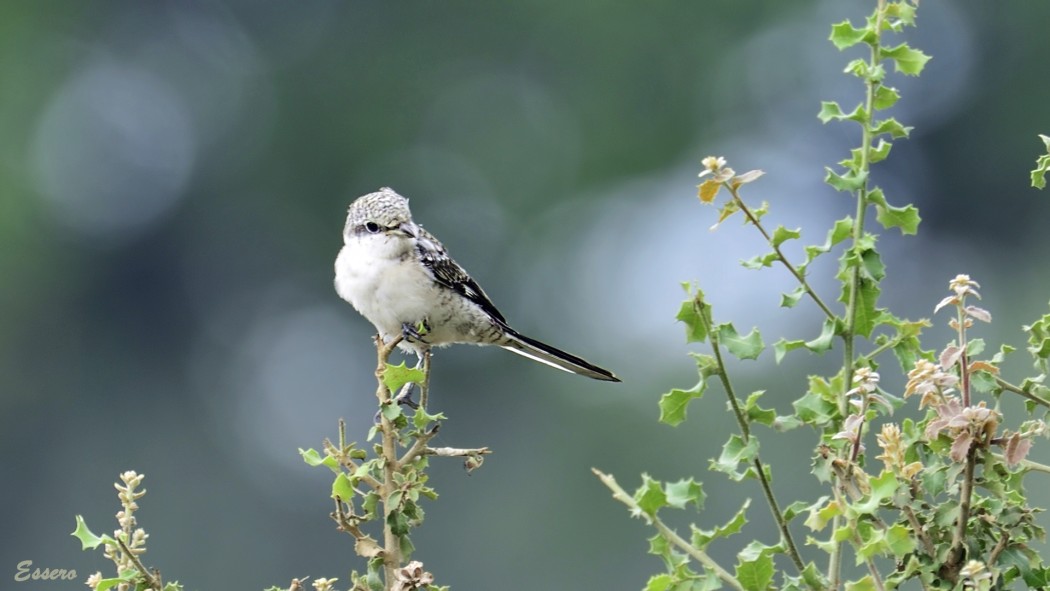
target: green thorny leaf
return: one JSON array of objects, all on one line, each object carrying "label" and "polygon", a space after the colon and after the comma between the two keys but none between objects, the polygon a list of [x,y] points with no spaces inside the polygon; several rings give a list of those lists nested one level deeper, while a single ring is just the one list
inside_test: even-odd
[{"label": "green thorny leaf", "polygon": [[903,235],[914,235],[921,220],[917,208],[910,204],[903,207],[891,206],[887,201],[881,189],[876,187],[867,194],[867,200],[875,205],[877,219],[882,226],[887,229],[898,227]]},{"label": "green thorny leaf", "polygon": [[682,286],[689,298],[683,301],[675,318],[686,325],[686,343],[707,341],[708,329],[711,323],[710,314],[710,305],[705,302],[702,291],[694,288],[689,282],[683,282]]},{"label": "green thorny leaf", "polygon": [[740,335],[731,323],[717,325],[718,333],[718,343],[724,345],[729,352],[740,359],[757,359],[764,347],[760,334],[757,328],[753,328],[750,332],[745,335]]},{"label": "green thorny leaf", "polygon": [[734,481],[740,481],[746,478],[756,478],[757,474],[753,466],[748,466],[744,471],[738,471],[738,466],[742,463],[751,463],[758,453],[758,440],[753,437],[749,438],[746,443],[741,436],[733,434],[724,445],[720,457],[710,461],[709,469],[725,473]]},{"label": "green thorny leaf", "polygon": [[660,415],[659,421],[675,427],[686,419],[686,408],[689,402],[702,397],[707,387],[706,382],[707,378],[718,373],[717,363],[713,357],[700,354],[692,354],[696,361],[700,379],[695,386],[687,390],[675,388],[663,395],[659,401]]},{"label": "green thorny leaf", "polygon": [[383,373],[383,382],[390,392],[395,393],[399,391],[403,386],[409,383],[422,384],[425,379],[425,374],[421,369],[415,368],[408,368],[403,361],[400,365],[387,364]]},{"label": "green thorny leaf", "polygon": [[1045,188],[1046,184],[1045,176],[1050,169],[1050,136],[1039,134],[1039,137],[1044,143],[1047,153],[1037,157],[1036,162],[1036,168],[1031,171],[1031,183],[1033,187],[1040,189]]}]

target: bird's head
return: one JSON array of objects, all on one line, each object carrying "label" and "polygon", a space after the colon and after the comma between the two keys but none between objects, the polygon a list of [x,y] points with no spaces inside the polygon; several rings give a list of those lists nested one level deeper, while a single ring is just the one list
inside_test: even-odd
[{"label": "bird's head", "polygon": [[412,220],[407,199],[388,187],[383,187],[379,191],[361,196],[349,205],[343,240],[347,241],[356,236],[381,235],[396,237],[417,237],[419,229]]}]

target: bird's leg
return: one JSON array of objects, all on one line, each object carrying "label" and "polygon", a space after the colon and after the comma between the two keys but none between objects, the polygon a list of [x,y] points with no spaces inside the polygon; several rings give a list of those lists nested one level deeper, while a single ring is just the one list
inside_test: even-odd
[{"label": "bird's leg", "polygon": [[[403,386],[399,393],[394,399],[398,404],[407,406],[414,410],[419,408],[420,404],[411,398],[414,385],[411,381]],[[428,353],[419,353],[417,357],[417,362],[413,369],[421,369],[424,364],[424,358]]]},{"label": "bird's leg", "polygon": [[414,324],[406,322],[402,324],[402,335],[407,342],[418,342],[426,344],[428,343],[423,337],[429,332],[430,328],[429,324],[424,319]]},{"label": "bird's leg", "polygon": [[394,399],[397,404],[407,406],[414,410],[419,408],[419,404],[412,399],[412,394],[414,383],[411,382],[404,385],[400,391]]}]

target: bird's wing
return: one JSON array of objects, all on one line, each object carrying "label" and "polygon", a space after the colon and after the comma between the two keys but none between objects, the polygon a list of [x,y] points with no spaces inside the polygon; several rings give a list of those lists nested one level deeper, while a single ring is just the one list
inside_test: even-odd
[{"label": "bird's wing", "polygon": [[464,269],[449,256],[439,241],[420,226],[417,241],[417,251],[421,262],[430,272],[436,282],[473,302],[479,306],[496,321],[506,326],[507,322],[482,289],[468,274]]}]

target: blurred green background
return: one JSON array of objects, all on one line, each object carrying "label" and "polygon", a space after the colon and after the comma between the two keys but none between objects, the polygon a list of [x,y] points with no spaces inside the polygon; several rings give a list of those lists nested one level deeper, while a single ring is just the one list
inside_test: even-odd
[{"label": "blurred green background", "polygon": [[[346,207],[353,198],[387,184],[410,198],[416,219],[442,239],[518,329],[618,372],[624,384],[592,383],[500,351],[466,347],[439,351],[435,359],[431,407],[448,415],[437,444],[494,448],[483,468],[468,477],[456,461],[433,462],[432,481],[442,497],[426,505],[428,520],[414,537],[418,559],[453,589],[638,589],[661,564],[645,552],[649,530],[612,499],[588,469],[599,466],[633,490],[642,471],[664,480],[696,475],[708,482],[703,527],[723,522],[747,495],[755,498],[748,533],[776,541],[755,483],[734,487],[705,469],[731,429],[722,394],[714,388],[678,429],[657,424],[659,394],[696,383],[695,369],[675,321],[683,280],[698,279],[722,320],[763,328],[767,339],[815,337],[821,317],[805,302],[790,312],[778,307],[779,293],[793,286],[782,269],[746,272],[736,262],[764,251],[753,231],[733,221],[710,233],[715,213],[694,198],[699,160],[721,154],[739,171],[760,167],[768,173],[748,194],[772,202],[771,222],[803,227],[806,243],[822,242],[828,223],[853,211],[849,200],[822,184],[823,167],[844,157],[858,135],[847,125],[822,126],[815,117],[821,99],[855,103],[861,87],[841,71],[849,58],[826,41],[831,23],[868,14],[871,2],[746,0],[641,2],[137,2],[5,2],[0,9],[0,474],[3,484],[1,573],[30,558],[39,567],[75,568],[82,578],[110,564],[69,537],[78,513],[98,532],[114,528],[116,474],[131,468],[147,474],[139,519],[151,535],[146,562],[192,589],[259,589],[308,575],[341,578],[364,565],[329,519],[329,474],[303,465],[296,448],[319,447],[343,416],[361,443],[374,415],[372,328],[335,294],[331,283]],[[889,79],[904,95],[893,115],[916,129],[875,172],[892,203],[916,202],[925,218],[918,238],[887,233],[880,242],[889,270],[882,302],[903,315],[928,317],[954,275],[964,271],[980,282],[995,324],[977,329],[991,344],[1023,344],[1020,325],[1045,312],[1050,286],[1045,260],[1050,203],[1028,186],[1028,173],[1050,127],[1047,2],[972,3],[924,1],[908,41],[935,57],[919,80]],[[766,402],[787,413],[811,372],[833,372],[839,353],[775,366],[768,351],[758,363],[737,364],[740,390],[767,389]],[[782,503],[823,493],[807,469],[815,438],[802,429],[777,439],[760,431]],[[834,259],[812,266],[815,284],[834,300]],[[940,347],[950,336],[940,320],[926,345]],[[1035,502],[1050,504],[1045,482],[1035,482]],[[731,563],[737,547],[723,543],[715,555]],[[1034,459],[1050,459],[1040,443]]]}]

